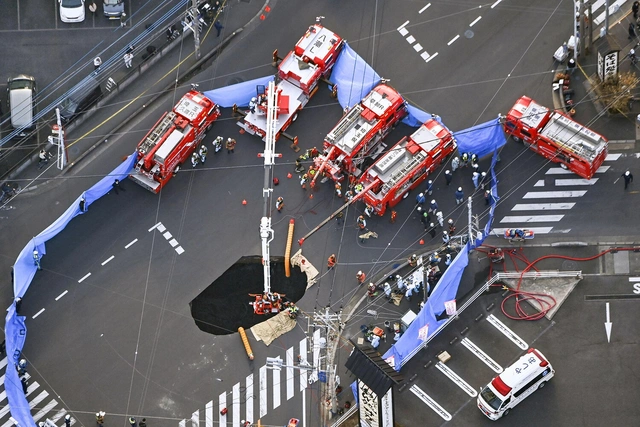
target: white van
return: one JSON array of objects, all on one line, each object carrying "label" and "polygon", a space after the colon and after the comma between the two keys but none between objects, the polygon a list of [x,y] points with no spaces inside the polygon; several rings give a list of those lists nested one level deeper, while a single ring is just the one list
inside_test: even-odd
[{"label": "white van", "polygon": [[34,77],[26,75],[20,75],[9,79],[7,88],[8,96],[8,104],[11,117],[11,125],[15,128],[29,128],[33,126],[33,115],[35,100],[36,82]]},{"label": "white van", "polygon": [[508,414],[510,410],[536,390],[543,387],[556,373],[542,353],[535,349],[531,348],[524,355],[495,378],[485,387],[481,389],[477,399],[477,406],[490,420],[496,420]]}]

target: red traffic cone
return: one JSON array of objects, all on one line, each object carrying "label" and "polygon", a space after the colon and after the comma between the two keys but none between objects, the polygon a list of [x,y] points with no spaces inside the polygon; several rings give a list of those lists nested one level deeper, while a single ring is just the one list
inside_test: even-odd
[{"label": "red traffic cone", "polygon": [[424,243],[425,243],[423,239],[420,239],[419,243],[420,245],[424,245]]},{"label": "red traffic cone", "polygon": [[244,205],[247,205],[247,203],[246,199],[242,201],[243,206]]},{"label": "red traffic cone", "polygon": [[314,195],[313,197],[313,194],[310,194],[309,198],[312,199],[313,199]]},{"label": "red traffic cone", "polygon": [[290,173],[289,173],[287,174],[287,178],[290,178],[288,179],[292,178],[292,174]]}]

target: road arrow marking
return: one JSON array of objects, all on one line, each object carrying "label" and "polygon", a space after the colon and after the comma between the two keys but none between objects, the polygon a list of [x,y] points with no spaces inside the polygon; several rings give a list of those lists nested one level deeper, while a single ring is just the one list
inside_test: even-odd
[{"label": "road arrow marking", "polygon": [[612,326],[612,322],[610,320],[610,305],[608,301],[606,304],[606,316],[605,329],[608,343],[610,343],[610,339]]}]

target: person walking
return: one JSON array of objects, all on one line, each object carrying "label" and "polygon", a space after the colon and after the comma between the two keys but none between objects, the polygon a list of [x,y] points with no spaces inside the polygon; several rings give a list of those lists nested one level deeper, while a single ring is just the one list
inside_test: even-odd
[{"label": "person walking", "polygon": [[456,226],[455,228],[454,222],[452,218],[451,218],[448,220],[449,234],[453,235],[454,233],[455,235]]},{"label": "person walking", "polygon": [[215,20],[217,21],[214,24],[214,28],[215,28],[217,32],[217,36],[215,37],[219,37],[221,33],[221,31],[224,27],[223,26],[219,20]]},{"label": "person walking", "polygon": [[636,1],[634,1],[634,3],[632,5],[632,9],[634,20],[637,20],[638,16],[638,12],[640,7],[640,2]]},{"label": "person walking", "polygon": [[430,204],[430,206],[428,212],[431,213],[433,212],[434,214],[438,209],[438,205],[435,199],[433,199]]},{"label": "person walking", "polygon": [[452,175],[451,171],[447,170],[444,172],[444,176],[446,180],[446,185],[448,186],[451,184],[452,180]]},{"label": "person walking", "polygon": [[453,158],[451,165],[452,172],[455,172],[458,168],[460,164],[460,160],[457,156]]},{"label": "person walking", "polygon": [[425,227],[426,229],[428,222],[429,224],[429,216],[428,212],[422,212],[420,219],[422,223]]},{"label": "person walking", "polygon": [[132,68],[132,64],[133,54],[129,53],[125,53],[125,54],[123,58],[126,68]]},{"label": "person walking", "polygon": [[126,23],[127,17],[126,13],[123,12],[120,16],[120,26],[122,27],[126,27]]},{"label": "person walking", "polygon": [[38,168],[39,169],[41,169],[44,165],[48,163],[49,157],[47,152],[45,149],[41,149],[38,156],[39,157]]},{"label": "person walking", "polygon": [[433,192],[433,181],[431,180],[429,180],[427,184],[427,186],[426,191],[427,195],[431,196]]},{"label": "person walking", "polygon": [[329,270],[333,268],[336,264],[337,263],[337,259],[335,254],[332,254],[328,257],[327,266]]},{"label": "person walking", "polygon": [[436,218],[441,228],[444,226],[444,220],[442,211],[438,211],[436,214]]},{"label": "person walking", "polygon": [[137,423],[135,418],[134,417],[130,417],[129,420],[128,420],[131,427],[137,427]]},{"label": "person walking", "polygon": [[435,224],[433,222],[429,224],[429,233],[432,239],[435,238],[436,234]]},{"label": "person walking", "polygon": [[473,185],[474,183],[474,188],[477,189],[479,185],[479,180],[480,174],[477,172],[473,172],[472,179]]},{"label": "person walking", "polygon": [[100,57],[98,56],[94,58],[93,62],[94,66],[94,70],[97,71],[102,64],[102,61]]},{"label": "person walking", "polygon": [[71,417],[68,413],[64,418],[65,427],[71,427]]},{"label": "person walking", "polygon": [[463,187],[458,187],[457,192],[456,190],[455,195],[456,205],[463,203],[464,199],[464,194],[462,188]]},{"label": "person walking", "polygon": [[626,190],[629,184],[633,182],[633,175],[627,170],[622,176],[624,178],[625,188],[624,186],[625,190]]},{"label": "person walking", "polygon": [[120,181],[117,179],[116,178],[112,184],[112,186],[117,196],[119,191],[119,190],[126,191],[121,185]]},{"label": "person walking", "polygon": [[234,153],[235,146],[236,144],[236,140],[231,138],[228,138],[226,143],[226,147],[228,154],[230,153]]},{"label": "person walking", "polygon": [[426,201],[424,194],[425,193],[419,193],[416,197],[416,203],[420,206],[422,206]]},{"label": "person walking", "polygon": [[395,223],[395,222],[397,218],[397,212],[394,210],[391,211],[390,219],[390,223]]},{"label": "person walking", "polygon": [[282,196],[281,196],[277,198],[276,203],[275,205],[278,212],[281,212],[284,206],[284,201]]},{"label": "person walking", "polygon": [[205,163],[208,152],[208,151],[207,147],[203,144],[202,144],[199,150],[199,155],[201,163],[203,164]]}]

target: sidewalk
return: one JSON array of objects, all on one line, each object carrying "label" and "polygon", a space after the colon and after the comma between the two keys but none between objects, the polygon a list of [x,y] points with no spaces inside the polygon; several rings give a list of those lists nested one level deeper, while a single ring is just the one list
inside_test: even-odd
[{"label": "sidewalk", "polygon": [[[197,59],[194,50],[193,33],[188,30],[171,42],[171,49],[166,49],[143,62],[144,49],[134,56],[133,68],[118,67],[110,77],[115,81],[120,83],[109,92],[103,90],[105,97],[71,125],[65,134],[68,159],[68,166],[60,172],[51,161],[47,166],[39,170],[37,154],[33,156],[10,175],[9,180],[20,180],[25,191],[32,191],[54,178],[63,176],[71,172],[76,165],[96,150],[108,148],[109,139],[117,135],[120,130],[139,115],[150,104],[190,78],[213,61],[244,29],[256,23],[264,9],[271,1],[255,2],[229,1],[224,11],[218,18],[224,25],[221,36],[216,38],[216,29],[211,25],[204,27],[200,42],[201,57]],[[49,146],[48,151],[55,155],[56,148]],[[132,142],[131,151],[135,148],[135,142]],[[37,181],[29,185],[35,178]]]}]

